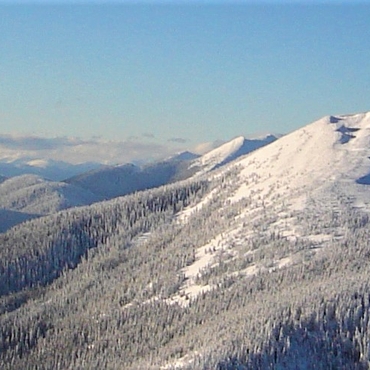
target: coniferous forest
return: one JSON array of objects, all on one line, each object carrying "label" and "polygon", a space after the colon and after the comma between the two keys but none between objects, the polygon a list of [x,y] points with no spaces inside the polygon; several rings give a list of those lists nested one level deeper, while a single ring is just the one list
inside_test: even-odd
[{"label": "coniferous forest", "polygon": [[[176,369],[368,369],[370,361],[369,332],[370,281],[369,220],[367,215],[352,208],[342,199],[337,199],[337,209],[318,209],[312,200],[312,212],[286,214],[285,219],[294,218],[304,233],[317,235],[327,233],[334,235],[318,253],[319,243],[306,238],[289,239],[271,227],[277,219],[276,209],[271,206],[261,207],[251,197],[231,204],[219,195],[184,219],[180,216],[188,209],[205,199],[216,189],[232,190],[235,170],[211,180],[185,181],[80,208],[69,209],[21,224],[0,235],[1,241],[0,361],[2,369]],[[189,279],[184,272],[197,261],[197,248],[208,243],[240,222],[237,215],[247,207],[257,210],[259,218],[244,219],[239,233],[250,234],[242,243],[239,239],[229,245],[214,241],[214,246],[206,250],[205,254],[213,255],[212,263],[202,268],[193,279],[196,285],[208,288],[195,295],[188,294],[183,288]],[[290,264],[280,269],[277,262],[286,259]]]}]

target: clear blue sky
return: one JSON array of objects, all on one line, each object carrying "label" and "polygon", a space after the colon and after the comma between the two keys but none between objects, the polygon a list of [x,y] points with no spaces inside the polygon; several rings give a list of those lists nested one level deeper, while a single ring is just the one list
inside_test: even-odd
[{"label": "clear blue sky", "polygon": [[228,140],[236,136],[264,132],[289,132],[327,114],[347,113],[370,110],[370,3],[356,3],[298,5],[272,1],[262,4],[246,2],[193,2],[189,5],[149,2],[136,5],[132,3],[101,5],[73,3],[69,5],[43,5],[46,1],[37,3],[12,5],[0,4],[0,134],[15,132],[48,136],[76,136],[84,138],[95,136],[117,140],[137,137],[144,141],[186,141],[190,146],[203,141]]}]

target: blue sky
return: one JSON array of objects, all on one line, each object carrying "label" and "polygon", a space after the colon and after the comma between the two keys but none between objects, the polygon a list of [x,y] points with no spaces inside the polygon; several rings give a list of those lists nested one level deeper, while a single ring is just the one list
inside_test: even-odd
[{"label": "blue sky", "polygon": [[96,137],[107,140],[126,140],[177,148],[191,148],[199,143],[230,139],[236,136],[267,132],[289,132],[325,115],[370,110],[370,3],[317,2],[313,5],[277,2],[210,1],[172,4],[164,2],[118,2],[101,5],[86,1],[80,2],[44,1],[19,1],[18,5],[0,4],[0,134],[18,134],[50,137],[73,136],[86,139]]}]

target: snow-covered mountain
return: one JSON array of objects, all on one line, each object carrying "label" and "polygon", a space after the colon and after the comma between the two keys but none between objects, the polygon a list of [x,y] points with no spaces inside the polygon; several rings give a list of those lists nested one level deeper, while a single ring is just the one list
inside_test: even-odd
[{"label": "snow-covered mountain", "polygon": [[[325,117],[275,141],[271,144],[209,174],[209,179],[226,178],[205,198],[198,204],[183,211],[178,217],[183,222],[222,199],[221,216],[229,208],[236,207],[237,214],[226,230],[222,230],[205,245],[197,249],[198,259],[184,270],[188,280],[182,291],[182,297],[185,293],[196,295],[204,289],[193,284],[196,277],[222,258],[226,249],[236,261],[237,249],[258,235],[278,235],[285,238],[292,243],[303,240],[313,245],[310,253],[318,253],[327,243],[343,236],[343,228],[330,226],[319,227],[315,230],[308,229],[301,219],[315,217],[317,222],[330,223],[340,215],[353,209],[370,213],[370,112],[360,114],[331,116]],[[298,253],[293,256],[289,254],[269,259],[270,268],[280,268],[301,261],[302,256]],[[246,275],[257,274],[267,267],[263,264],[254,263],[245,270]],[[215,252],[211,255],[205,253],[210,248]]]},{"label": "snow-covered mountain", "polygon": [[[103,199],[109,199],[138,191],[156,187],[170,183],[209,171],[222,165],[233,159],[265,144],[274,139],[270,137],[262,140],[247,140],[239,137],[201,157],[190,152],[182,152],[165,160],[146,165],[140,166],[129,164],[114,166],[98,166],[89,162],[84,165],[72,165],[67,163],[48,160],[22,159],[8,163],[0,163],[0,170],[13,177],[8,179],[2,175],[0,182],[4,182],[0,187],[0,207],[4,210],[2,219],[5,219],[5,210],[12,211],[11,216],[12,222],[6,224],[13,225],[35,216],[48,214],[72,207],[90,204]],[[78,174],[62,182],[54,182],[41,177],[42,174],[48,178],[61,178],[75,170]],[[37,173],[41,175],[14,175],[23,172],[30,173]],[[86,172],[80,173],[84,168],[94,168]]]},{"label": "snow-covered mountain", "polygon": [[[83,189],[65,183],[49,181],[35,175],[22,175],[7,179],[0,184],[0,209],[13,211],[12,215],[19,216],[19,212],[26,214],[22,217],[15,217],[18,221],[32,216],[49,214],[54,213],[60,210],[72,207],[90,204],[101,200],[102,198]],[[9,217],[3,213],[2,218]],[[14,212],[18,212],[16,215]]]},{"label": "snow-covered mountain", "polygon": [[175,155],[170,157],[169,160],[186,161],[194,160],[195,159],[200,157],[200,155],[187,151],[183,151],[185,152],[181,152]]},{"label": "snow-covered mountain", "polygon": [[81,174],[66,180],[66,182],[89,190],[94,193],[98,194],[107,198],[111,198],[128,194],[137,191],[157,187],[194,176],[198,176],[222,166],[237,158],[272,142],[277,138],[270,135],[262,139],[257,139],[249,140],[242,137],[238,137],[203,155],[199,156],[190,152],[183,152],[162,161],[158,161],[144,166],[138,166],[131,164],[127,164],[119,166],[107,166]]},{"label": "snow-covered mountain", "polygon": [[160,165],[144,170],[142,168],[132,164],[124,164],[126,165],[112,166],[106,166],[102,168],[84,173],[66,180],[66,183],[74,185],[83,188],[108,199],[128,194],[137,191],[165,184],[174,173],[173,166],[170,165],[161,167]]},{"label": "snow-covered mountain", "polygon": [[249,153],[275,141],[277,137],[273,135],[267,135],[266,137],[255,139],[247,139],[242,136],[236,138],[214,149],[193,161],[190,167],[197,168],[197,173],[203,173],[208,172],[224,165],[236,159],[237,158]]},{"label": "snow-covered mountain", "polygon": [[349,198],[356,201],[357,206],[367,207],[368,188],[364,185],[368,184],[368,176],[370,172],[370,113],[365,113],[351,115],[342,115],[325,117],[282,138],[263,149],[234,162],[228,169],[238,168],[238,185],[230,199],[235,201],[244,197],[257,196],[264,201],[265,205],[272,204],[276,197],[289,198],[289,203],[294,208],[302,208],[309,200],[309,195],[313,192],[317,194],[333,194],[346,193]]},{"label": "snow-covered mountain", "polygon": [[[369,344],[370,338],[370,227],[370,112],[325,117],[261,148],[216,168],[228,155],[219,156],[219,161],[208,161],[211,170],[172,184],[80,208],[66,210],[19,226],[0,236],[0,295],[3,303],[0,307],[0,359],[7,369],[44,364],[46,368],[179,369],[309,369],[314,364],[315,369],[367,369],[370,362]],[[242,145],[242,139],[237,139],[221,153],[235,153]]]},{"label": "snow-covered mountain", "polygon": [[19,176],[25,174],[32,174],[55,181],[60,181],[87,171],[101,167],[102,165],[98,163],[87,162],[80,164],[75,164],[47,159],[40,158],[38,159],[26,157],[15,159],[4,158],[0,159],[0,174],[7,177]]},{"label": "snow-covered mountain", "polygon": [[136,191],[148,189],[164,185],[188,177],[196,171],[188,169],[190,161],[197,155],[189,152],[183,152],[168,159],[141,166],[130,164],[115,166],[107,166],[81,174],[66,180],[66,182],[87,189],[108,199],[132,193]]}]

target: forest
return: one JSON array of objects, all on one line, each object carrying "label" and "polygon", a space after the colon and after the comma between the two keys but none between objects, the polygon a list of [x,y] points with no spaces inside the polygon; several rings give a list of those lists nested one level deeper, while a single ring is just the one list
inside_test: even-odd
[{"label": "forest", "polygon": [[[234,192],[238,171],[237,167],[208,179],[191,179],[84,207],[73,208],[23,223],[0,235],[0,363],[2,369],[343,369],[367,369],[370,365],[369,331],[370,281],[369,219],[367,214],[351,206],[343,195],[333,197],[330,207],[324,207],[316,197],[310,200],[304,213],[290,209],[285,201],[265,204],[258,194],[233,202],[228,201],[225,194]],[[300,230],[300,238],[287,237],[286,230],[293,225]],[[207,258],[208,263],[195,270],[201,258]],[[190,293],[195,287],[202,288],[195,294]],[[200,257],[200,246],[205,253]],[[218,196],[209,196],[216,191]]]}]

